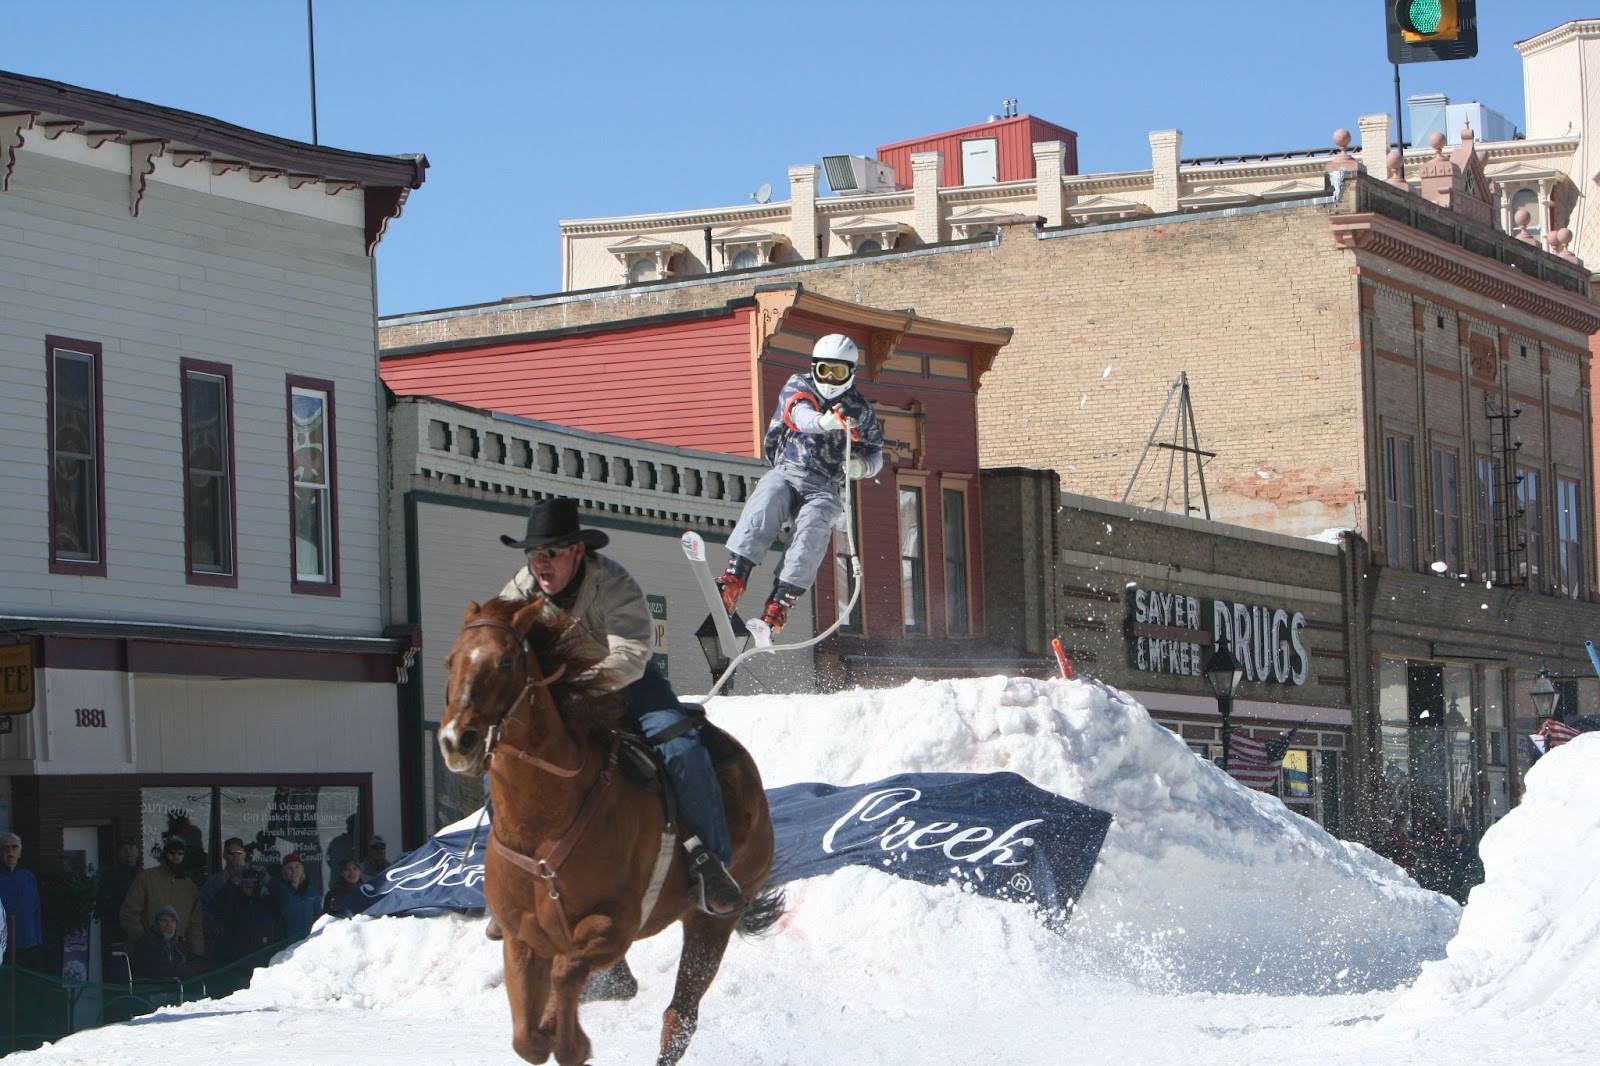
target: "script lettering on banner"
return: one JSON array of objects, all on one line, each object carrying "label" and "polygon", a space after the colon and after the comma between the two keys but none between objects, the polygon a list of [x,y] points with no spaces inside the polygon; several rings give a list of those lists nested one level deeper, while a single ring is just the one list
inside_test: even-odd
[{"label": "script lettering on banner", "polygon": [[953,861],[1004,867],[1026,866],[1028,860],[1017,853],[1022,849],[1034,847],[1034,838],[1019,835],[1022,831],[1043,821],[1036,818],[1015,823],[998,834],[992,827],[980,825],[963,828],[957,822],[933,821],[919,826],[913,819],[900,815],[886,827],[872,827],[852,835],[847,832],[850,828],[870,827],[921,799],[923,793],[917,788],[903,787],[882,790],[865,795],[830,827],[823,837],[822,848],[830,854],[876,845],[881,851],[888,852],[939,849]]}]

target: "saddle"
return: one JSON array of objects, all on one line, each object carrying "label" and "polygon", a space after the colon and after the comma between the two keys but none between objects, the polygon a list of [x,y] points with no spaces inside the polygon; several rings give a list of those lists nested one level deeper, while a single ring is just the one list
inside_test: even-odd
[{"label": "saddle", "polygon": [[[620,731],[621,739],[618,764],[624,776],[634,784],[652,793],[666,793],[669,797],[669,818],[675,821],[675,801],[670,796],[664,765],[652,743],[637,732],[625,729]],[[743,750],[732,737],[709,720],[702,704],[684,701],[678,706],[687,716],[680,728],[656,735],[656,743],[663,743],[691,730],[698,729],[700,741],[710,756],[714,770],[718,771],[738,758]]]}]

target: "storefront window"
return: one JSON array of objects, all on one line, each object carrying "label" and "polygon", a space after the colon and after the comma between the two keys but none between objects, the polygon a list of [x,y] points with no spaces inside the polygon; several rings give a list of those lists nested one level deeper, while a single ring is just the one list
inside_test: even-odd
[{"label": "storefront window", "polygon": [[1379,707],[1381,726],[1381,780],[1384,791],[1387,814],[1409,812],[1410,770],[1407,677],[1407,664],[1404,660],[1382,659],[1379,664]]},{"label": "storefront window", "polygon": [[236,836],[244,840],[248,858],[276,871],[285,856],[297,852],[303,859],[308,881],[320,891],[331,886],[332,872],[345,857],[361,858],[358,790],[353,786],[305,786],[226,786],[220,789],[220,822],[222,839]]},{"label": "storefront window", "polygon": [[168,836],[182,837],[186,845],[185,870],[208,872],[207,842],[213,803],[213,790],[207,786],[146,787],[141,791],[143,854],[145,867],[158,866],[162,860],[162,844]]},{"label": "storefront window", "polygon": [[[361,857],[361,788],[356,784],[154,786],[142,789],[145,865],[159,863],[161,838],[169,834],[183,835],[187,845],[186,869],[205,875],[221,862],[215,854],[222,840],[236,836],[245,842],[247,861],[261,864],[271,873],[276,873],[284,857],[297,852],[304,861],[308,881],[321,892],[332,884],[330,870],[345,857]],[[211,836],[214,822],[219,835]]]},{"label": "storefront window", "polygon": [[1510,801],[1508,763],[1510,752],[1510,733],[1503,687],[1503,671],[1497,668],[1489,668],[1484,671],[1483,705],[1488,754],[1487,785],[1487,809],[1485,813],[1485,826],[1491,825],[1509,811]]},{"label": "storefront window", "polygon": [[1472,701],[1473,669],[1461,667],[1446,667],[1443,672],[1450,803],[1449,824],[1467,827],[1474,834],[1481,821],[1477,786],[1477,760],[1472,728]]}]

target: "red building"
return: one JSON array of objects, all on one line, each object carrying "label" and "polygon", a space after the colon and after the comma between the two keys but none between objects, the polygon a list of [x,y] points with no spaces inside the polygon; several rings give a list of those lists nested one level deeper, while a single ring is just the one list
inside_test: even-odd
[{"label": "red building", "polygon": [[[886,463],[879,477],[859,484],[855,503],[864,588],[856,611],[818,660],[845,679],[910,675],[955,662],[969,663],[985,643],[975,391],[1011,331],[951,323],[839,301],[788,284],[763,287],[721,307],[645,319],[385,350],[379,371],[397,395],[421,395],[580,429],[683,447],[757,457],[778,394],[790,374],[807,371],[812,344],[825,333],[846,333],[864,353],[857,383],[884,423]],[[842,565],[822,568],[816,586],[816,625],[831,626],[839,608]]]},{"label": "red building", "polygon": [[938,151],[943,154],[939,183],[941,187],[991,184],[1036,178],[1033,148],[1034,143],[1058,141],[1064,143],[1063,174],[1077,174],[1076,132],[1030,115],[1018,115],[942,133],[878,146],[877,159],[894,167],[898,183],[908,187],[912,171],[910,159],[913,154]]}]

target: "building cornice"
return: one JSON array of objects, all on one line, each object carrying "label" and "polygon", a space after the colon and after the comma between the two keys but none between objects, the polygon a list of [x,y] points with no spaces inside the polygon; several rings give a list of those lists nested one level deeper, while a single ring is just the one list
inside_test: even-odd
[{"label": "building cornice", "polygon": [[1515,42],[1514,46],[1524,58],[1573,39],[1591,39],[1600,38],[1600,19],[1584,19],[1572,21],[1520,42]]},{"label": "building cornice", "polygon": [[559,227],[563,235],[605,234],[619,230],[679,229],[691,226],[724,226],[738,223],[782,220],[790,217],[790,204],[785,202],[755,207],[742,206],[705,209],[679,213],[661,213],[559,221]]},{"label": "building cornice", "polygon": [[1600,304],[1529,276],[1506,265],[1465,252],[1455,244],[1433,237],[1375,213],[1336,215],[1330,221],[1334,239],[1340,246],[1397,264],[1586,335],[1600,331]]}]

